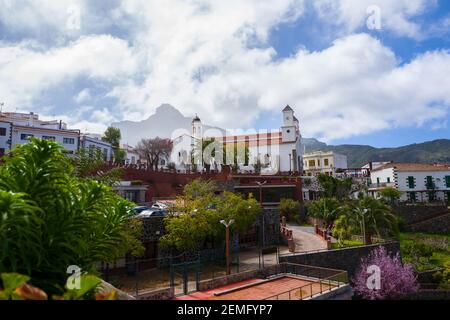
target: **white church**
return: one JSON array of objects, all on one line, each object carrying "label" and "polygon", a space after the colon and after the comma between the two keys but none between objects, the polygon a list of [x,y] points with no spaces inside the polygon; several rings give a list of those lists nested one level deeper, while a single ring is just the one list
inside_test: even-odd
[{"label": "white church", "polygon": [[[243,132],[229,131],[225,132],[219,129],[205,129],[200,119],[197,115],[192,122],[191,132],[175,132],[172,137],[174,147],[170,161],[174,163],[180,172],[195,170],[201,171],[205,169],[205,165],[209,165],[211,170],[221,170],[223,164],[232,165],[238,168],[241,173],[250,173],[256,171],[255,166],[261,167],[261,174],[273,174],[299,172],[303,172],[303,165],[301,139],[302,138],[299,125],[299,120],[294,116],[294,111],[289,105],[282,110],[283,116],[283,122],[281,128],[274,130],[264,130]],[[210,150],[202,149],[202,141],[211,141],[215,141],[216,145],[223,146]],[[244,156],[244,150],[248,150],[248,157]],[[234,163],[222,159],[233,159]],[[229,158],[223,155],[230,154]]]}]

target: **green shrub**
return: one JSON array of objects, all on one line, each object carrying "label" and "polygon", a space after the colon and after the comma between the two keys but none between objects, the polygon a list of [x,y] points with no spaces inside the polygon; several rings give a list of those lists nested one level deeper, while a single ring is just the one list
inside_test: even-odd
[{"label": "green shrub", "polygon": [[31,277],[31,283],[51,294],[61,294],[66,280],[68,266],[77,265],[85,272],[94,271],[98,262],[113,262],[131,250],[142,247],[137,235],[140,231],[141,225],[135,225],[136,220],[130,221],[130,208],[132,204],[114,193],[111,188],[94,180],[75,178],[74,169],[64,154],[61,146],[53,142],[36,139],[32,139],[30,143],[14,149],[13,157],[6,159],[4,165],[0,167],[0,273],[18,273]]}]

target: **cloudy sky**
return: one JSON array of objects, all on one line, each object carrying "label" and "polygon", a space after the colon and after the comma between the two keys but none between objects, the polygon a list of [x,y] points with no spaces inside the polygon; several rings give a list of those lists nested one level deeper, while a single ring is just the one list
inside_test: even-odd
[{"label": "cloudy sky", "polygon": [[450,136],[450,0],[217,0],[95,0],[0,0],[0,102],[5,102],[4,111],[34,111],[45,117],[62,119],[83,131],[100,132],[111,122],[123,120],[142,120],[152,114],[159,105],[169,102],[188,116],[198,113],[206,123],[227,128],[277,128],[281,120],[279,111],[287,104],[292,105],[301,121],[303,135],[334,143],[364,143],[380,146],[394,146]]}]

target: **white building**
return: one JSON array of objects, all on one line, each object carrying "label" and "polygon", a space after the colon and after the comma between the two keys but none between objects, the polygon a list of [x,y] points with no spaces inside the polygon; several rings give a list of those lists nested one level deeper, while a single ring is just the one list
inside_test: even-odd
[{"label": "white building", "polygon": [[41,120],[37,114],[33,113],[20,113],[0,112],[0,156],[8,154],[13,150],[15,146],[20,145],[27,144],[31,138],[35,137],[46,140],[58,142],[66,151],[70,155],[74,154],[81,148],[91,149],[95,148],[102,151],[105,161],[110,161],[113,157],[113,148],[110,144],[101,140],[101,135],[95,134],[81,134],[79,130],[68,129],[67,124],[61,121],[54,120],[50,121]]},{"label": "white building", "polygon": [[315,176],[319,174],[325,174],[331,176],[335,176],[338,169],[342,169],[343,170],[348,168],[347,160],[347,156],[343,155],[330,151],[318,151],[303,155],[303,163],[304,173],[309,176]]},{"label": "white building", "polygon": [[[245,156],[238,153],[238,164],[241,171],[254,171],[256,163],[261,162],[263,165],[262,173],[273,174],[283,172],[302,172],[303,168],[301,141],[301,136],[298,119],[295,117],[293,109],[288,105],[283,111],[283,122],[280,129],[269,132],[257,132],[253,131],[246,134],[223,134],[220,130],[216,129],[205,131],[200,119],[197,115],[193,120],[191,133],[184,132],[179,134],[173,139],[174,147],[171,158],[171,162],[175,163],[178,171],[189,170],[192,162],[196,164],[198,170],[202,170],[203,166],[203,161],[210,164],[212,169],[220,170],[222,164],[230,165],[233,163],[225,163],[224,159],[229,159],[234,157],[225,157],[221,151],[211,152],[205,152],[212,155],[211,157],[198,157],[198,150],[202,140],[214,140],[220,145],[225,145],[227,152],[235,149],[240,150],[246,150],[238,147],[245,146],[248,148],[248,158],[245,162]],[[222,159],[217,159],[219,154]]]},{"label": "white building", "polygon": [[73,154],[80,148],[80,130],[67,130],[67,125],[61,121],[46,121],[40,120],[38,115],[33,113],[26,114],[22,113],[8,113],[2,112],[0,115],[0,143],[0,151],[2,151],[6,154],[17,145],[27,144],[30,138],[34,137],[58,142],[63,145],[68,154]]},{"label": "white building", "polygon": [[402,193],[400,201],[421,202],[446,201],[450,201],[450,165],[394,163],[390,163],[371,171],[371,184],[368,192],[375,197],[379,197],[379,191],[385,188],[390,187],[394,188]]},{"label": "white building", "polygon": [[10,122],[0,120],[0,157],[2,157],[5,155],[9,154],[11,150],[12,130],[12,123]]},{"label": "white building", "polygon": [[100,135],[92,134],[83,134],[81,137],[81,145],[80,147],[85,149],[89,151],[96,150],[97,150],[101,151],[103,155],[103,159],[106,161],[112,161],[113,159],[113,149],[111,144],[107,142],[102,141]]},{"label": "white building", "polygon": [[142,161],[141,161],[139,153],[136,150],[136,149],[131,146],[127,144],[125,144],[121,146],[121,149],[125,151],[125,164],[128,165],[132,165],[141,164]]}]

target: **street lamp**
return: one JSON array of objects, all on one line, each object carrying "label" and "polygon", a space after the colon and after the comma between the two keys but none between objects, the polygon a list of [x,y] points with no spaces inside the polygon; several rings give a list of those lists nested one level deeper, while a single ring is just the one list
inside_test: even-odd
[{"label": "street lamp", "polygon": [[224,220],[219,221],[226,227],[226,257],[227,271],[226,269],[227,275],[230,275],[231,274],[230,261],[230,232],[229,230],[231,225],[234,224],[235,220],[230,220],[228,223]]},{"label": "street lamp", "polygon": [[267,184],[267,181],[262,182],[256,181],[256,183],[259,187],[260,195],[260,206],[263,207],[263,203],[262,192],[263,186]]},{"label": "street lamp", "polygon": [[368,210],[366,207],[364,210],[363,208],[362,224],[363,237],[363,241],[364,245],[368,244],[366,242],[366,238],[365,221],[365,217],[368,211]]},{"label": "street lamp", "polygon": [[[260,191],[260,205],[262,210],[263,208],[263,197],[262,199],[263,193],[262,195],[263,186],[267,184],[267,181],[262,182],[256,181],[256,183],[259,187]],[[264,210],[262,213],[262,243],[263,249],[265,246],[265,221]]]}]

